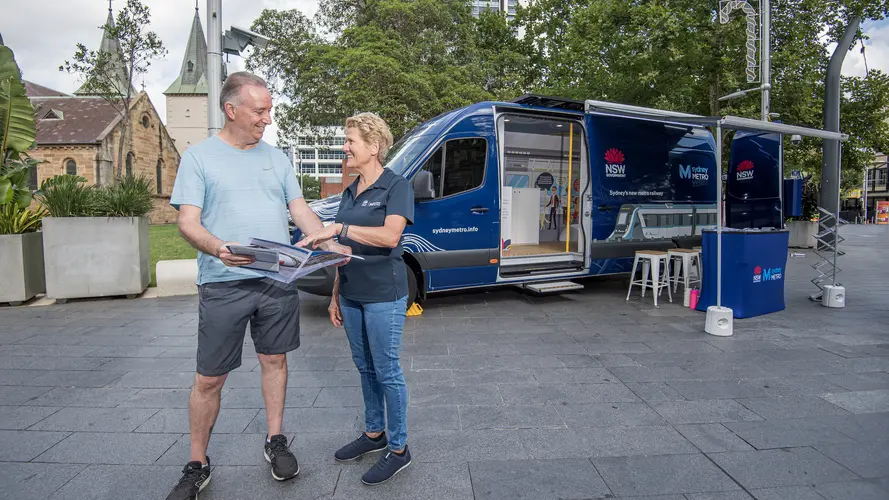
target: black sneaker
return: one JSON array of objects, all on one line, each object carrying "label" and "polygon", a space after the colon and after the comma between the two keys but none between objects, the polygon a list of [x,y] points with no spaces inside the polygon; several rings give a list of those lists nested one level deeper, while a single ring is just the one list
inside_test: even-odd
[{"label": "black sneaker", "polygon": [[299,472],[299,466],[296,458],[289,449],[287,443],[287,438],[283,435],[279,434],[271,437],[265,445],[264,452],[265,459],[271,464],[271,471],[273,478],[279,481],[283,481],[295,477]]},{"label": "black sneaker", "polygon": [[377,464],[375,465],[362,476],[362,482],[367,485],[375,485],[383,483],[405,468],[410,465],[411,461],[410,453],[406,445],[402,456],[389,450],[384,456],[380,458]]},{"label": "black sneaker", "polygon": [[208,457],[206,467],[200,461],[193,461],[188,463],[182,471],[183,475],[176,486],[168,495],[166,500],[196,500],[199,493],[209,484],[211,477],[211,470]]},{"label": "black sneaker", "polygon": [[340,448],[335,454],[336,461],[349,461],[354,460],[369,453],[380,451],[386,448],[388,444],[385,432],[380,435],[378,440],[370,439],[363,431],[360,437]]}]

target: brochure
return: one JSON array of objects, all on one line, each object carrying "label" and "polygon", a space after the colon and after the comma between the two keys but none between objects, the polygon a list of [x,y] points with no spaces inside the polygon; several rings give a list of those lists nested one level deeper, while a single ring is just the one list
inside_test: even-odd
[{"label": "brochure", "polygon": [[363,257],[332,251],[313,250],[256,238],[251,238],[248,245],[229,245],[228,249],[234,254],[252,256],[255,262],[240,267],[252,270],[260,274],[284,283],[290,283],[299,278],[325,267],[339,264],[350,258],[363,260]]}]

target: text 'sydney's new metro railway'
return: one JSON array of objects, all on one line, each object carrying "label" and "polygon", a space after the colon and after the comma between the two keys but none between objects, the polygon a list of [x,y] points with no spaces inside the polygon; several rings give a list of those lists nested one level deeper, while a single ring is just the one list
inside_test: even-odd
[{"label": "text 'sydney's new metro railway'", "polygon": [[[702,229],[716,228],[717,169],[713,134],[701,126],[584,110],[584,102],[528,95],[511,102],[482,102],[448,112],[417,126],[392,146],[384,165],[412,182],[416,203],[414,224],[406,227],[403,238],[410,289],[409,305],[428,293],[467,288],[573,280],[582,277],[629,272],[636,250],[700,246]],[[318,295],[331,295],[334,271],[328,267],[297,282],[301,290]],[[334,220],[340,199],[339,194],[310,204],[325,224]]]}]

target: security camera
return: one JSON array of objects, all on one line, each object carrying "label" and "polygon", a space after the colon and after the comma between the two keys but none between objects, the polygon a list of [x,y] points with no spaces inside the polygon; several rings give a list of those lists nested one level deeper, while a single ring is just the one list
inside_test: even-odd
[{"label": "security camera", "polygon": [[231,29],[226,31],[223,40],[223,51],[233,55],[239,55],[248,45],[252,45],[257,48],[265,48],[270,39],[262,35],[240,27],[232,26]]},{"label": "security camera", "polygon": [[791,137],[791,142],[795,145],[797,145],[801,143],[802,139],[801,135],[797,134],[793,134]]}]

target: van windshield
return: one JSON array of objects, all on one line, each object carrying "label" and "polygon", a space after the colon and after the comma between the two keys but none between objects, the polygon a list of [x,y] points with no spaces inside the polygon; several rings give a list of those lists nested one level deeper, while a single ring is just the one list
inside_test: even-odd
[{"label": "van windshield", "polygon": [[413,162],[416,157],[422,153],[435,138],[435,134],[427,134],[409,133],[404,136],[393,145],[388,152],[386,160],[383,166],[390,169],[395,173],[400,175],[404,175]]}]

